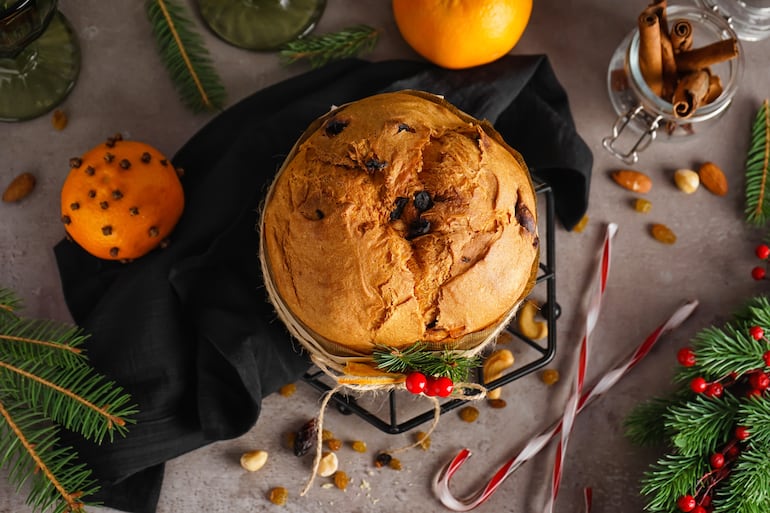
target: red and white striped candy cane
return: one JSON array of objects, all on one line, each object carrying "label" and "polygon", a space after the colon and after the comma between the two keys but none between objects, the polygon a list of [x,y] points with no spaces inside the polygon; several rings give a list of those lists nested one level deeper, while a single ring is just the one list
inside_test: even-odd
[{"label": "red and white striped candy cane", "polygon": [[[503,482],[508,477],[523,463],[536,455],[556,434],[563,433],[569,434],[575,417],[591,401],[608,390],[647,354],[663,335],[677,327],[688,318],[697,306],[697,301],[691,301],[678,308],[666,322],[653,331],[635,351],[627,361],[601,377],[597,383],[587,391],[582,391],[588,354],[587,347],[588,336],[595,326],[601,301],[601,295],[606,287],[611,251],[610,241],[616,230],[615,225],[609,225],[603,246],[592,298],[586,318],[586,331],[578,355],[578,370],[576,378],[576,392],[568,401],[567,410],[561,420],[529,441],[520,452],[501,467],[484,487],[464,498],[458,499],[449,491],[449,482],[453,475],[471,455],[471,451],[467,448],[460,451],[436,476],[433,484],[434,492],[444,506],[455,511],[468,511],[485,502]],[[546,511],[552,511],[561,475],[562,456],[566,447],[564,434],[557,452],[553,475],[552,492],[546,507]],[[590,510],[590,495],[586,495],[586,513]]]}]

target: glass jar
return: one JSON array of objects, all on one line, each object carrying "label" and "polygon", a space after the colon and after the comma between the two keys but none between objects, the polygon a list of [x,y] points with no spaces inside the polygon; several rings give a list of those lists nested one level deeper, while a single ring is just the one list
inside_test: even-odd
[{"label": "glass jar", "polygon": [[696,0],[697,4],[725,17],[740,39],[747,41],[758,41],[770,36],[770,0]]},{"label": "glass jar", "polygon": [[[711,73],[720,77],[723,86],[721,94],[712,102],[698,107],[691,116],[684,118],[675,115],[672,103],[654,93],[643,78],[639,60],[640,35],[637,28],[625,37],[612,56],[608,69],[607,82],[610,99],[618,117],[612,127],[612,134],[602,140],[604,148],[616,157],[629,164],[637,162],[641,151],[647,148],[655,139],[674,141],[695,136],[714,125],[730,106],[738,88],[744,64],[743,51],[738,40],[738,56],[711,66]],[[691,23],[693,34],[693,48],[698,48],[722,39],[739,38],[726,19],[711,10],[695,6],[671,5],[666,10],[669,26],[677,20],[686,20]]]}]

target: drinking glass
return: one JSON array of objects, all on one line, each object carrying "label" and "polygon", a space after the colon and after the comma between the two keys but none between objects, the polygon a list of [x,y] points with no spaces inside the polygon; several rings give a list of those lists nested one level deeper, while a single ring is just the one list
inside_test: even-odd
[{"label": "drinking glass", "polygon": [[80,69],[80,54],[77,39],[69,23],[57,9],[57,0],[0,0],[0,121],[20,121],[35,118],[50,111],[64,100],[73,88]]},{"label": "drinking glass", "polygon": [[285,43],[307,34],[314,28],[325,7],[325,0],[197,0],[201,17],[217,36],[232,45],[251,50],[275,50]]}]

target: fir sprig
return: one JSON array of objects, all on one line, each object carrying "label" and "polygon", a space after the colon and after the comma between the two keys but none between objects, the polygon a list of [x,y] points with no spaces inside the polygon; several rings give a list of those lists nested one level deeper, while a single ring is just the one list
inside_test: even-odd
[{"label": "fir sprig", "polygon": [[307,60],[312,68],[322,67],[332,61],[364,54],[372,51],[379,38],[379,31],[367,25],[358,25],[343,29],[337,32],[299,38],[284,45],[279,54],[281,60],[284,64],[288,65],[301,60]]},{"label": "fir sprig", "polygon": [[726,390],[723,396],[718,398],[706,398],[698,396],[689,401],[676,405],[672,405],[665,414],[665,425],[668,432],[672,433],[671,440],[680,453],[686,456],[691,456],[714,453],[720,446],[725,444],[731,435],[740,401]]},{"label": "fir sprig", "polygon": [[98,489],[98,484],[72,448],[61,444],[58,435],[61,426],[97,443],[112,439],[115,434],[124,435],[136,409],[127,393],[91,368],[81,347],[86,337],[81,329],[52,321],[21,318],[16,312],[20,302],[10,290],[0,288],[0,466],[8,469],[9,478],[19,491],[24,484],[29,484],[27,502],[37,511],[52,510],[57,513],[82,511],[83,506],[91,503],[89,499]]},{"label": "fir sprig", "polygon": [[632,410],[624,421],[625,435],[632,443],[641,446],[650,446],[664,443],[671,434],[666,428],[665,415],[669,408],[678,403],[679,399],[678,394],[671,397],[654,398],[639,404]]},{"label": "fir sprig", "polygon": [[677,511],[676,502],[679,497],[692,492],[693,488],[697,485],[699,479],[708,469],[707,463],[700,455],[692,456],[686,456],[679,454],[667,454],[658,461],[645,476],[643,480],[642,494],[653,497],[645,508],[649,511],[658,512]]},{"label": "fir sprig", "polygon": [[454,382],[462,382],[467,380],[469,372],[480,365],[480,358],[476,355],[469,357],[460,352],[444,349],[439,351],[431,350],[425,343],[419,342],[405,348],[395,348],[384,345],[377,345],[373,352],[373,360],[381,370],[388,372],[403,373],[410,371],[419,371],[429,376],[439,377],[443,376],[448,377]]},{"label": "fir sprig", "polygon": [[745,164],[745,172],[746,180],[745,185],[746,203],[745,214],[747,222],[758,226],[764,226],[770,218],[770,109],[766,98],[755,117],[751,132],[751,140]]},{"label": "fir sprig", "polygon": [[195,113],[222,109],[226,98],[225,89],[201,37],[184,11],[184,8],[173,0],[146,0],[145,7],[158,47],[161,58],[183,103]]}]

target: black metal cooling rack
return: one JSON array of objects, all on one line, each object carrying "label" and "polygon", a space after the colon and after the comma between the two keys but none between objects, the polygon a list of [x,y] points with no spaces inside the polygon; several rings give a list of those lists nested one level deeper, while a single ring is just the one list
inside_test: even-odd
[{"label": "black metal cooling rack", "polygon": [[[509,345],[519,344],[526,350],[532,350],[535,357],[520,365],[514,365],[513,369],[496,380],[484,384],[480,366],[476,371],[476,380],[490,389],[504,386],[543,367],[551,361],[555,354],[556,346],[556,321],[561,313],[556,298],[555,271],[555,208],[552,188],[547,183],[535,181],[535,192],[544,199],[545,209],[545,221],[544,234],[541,232],[541,259],[535,287],[545,287],[546,300],[540,311],[548,325],[548,336],[542,341],[532,340],[518,332],[513,323],[506,328],[512,339]],[[336,392],[330,401],[344,414],[355,414],[387,434],[399,434],[410,430],[433,419],[434,415],[433,408],[418,413],[406,412],[398,400],[405,398],[400,392],[394,390],[387,393],[387,408],[383,408],[383,398],[378,399],[376,405],[365,405],[354,396]],[[330,378],[317,368],[312,368],[301,379],[322,393],[331,390]],[[468,399],[448,399],[441,403],[441,415],[468,402]],[[400,421],[403,416],[407,420]]]}]

